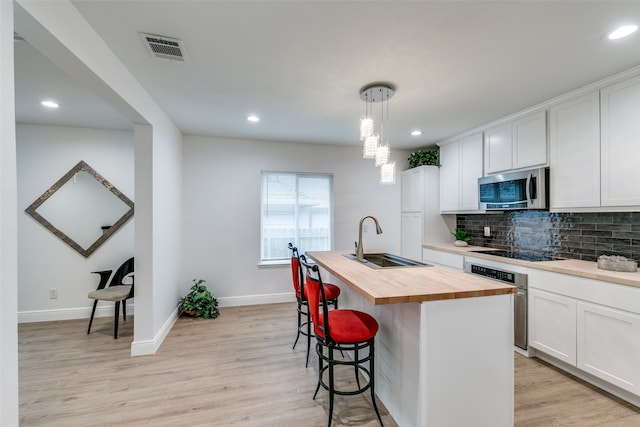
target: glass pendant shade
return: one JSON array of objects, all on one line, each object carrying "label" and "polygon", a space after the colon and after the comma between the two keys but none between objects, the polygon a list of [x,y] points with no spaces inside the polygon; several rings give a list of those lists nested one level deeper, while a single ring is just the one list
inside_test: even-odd
[{"label": "glass pendant shade", "polygon": [[383,164],[380,169],[380,184],[395,184],[395,168],[396,162],[388,162],[390,163]]},{"label": "glass pendant shade", "polygon": [[362,118],[360,122],[360,141],[366,141],[367,138],[373,135],[373,119],[369,118]]},{"label": "glass pendant shade", "polygon": [[378,167],[383,165],[387,163],[389,159],[389,154],[390,150],[388,145],[384,145],[384,146],[381,145],[377,147],[375,154],[375,166]]},{"label": "glass pendant shade", "polygon": [[365,139],[363,146],[363,159],[375,159],[378,146],[378,142],[379,138],[378,135],[371,135]]},{"label": "glass pendant shade", "polygon": [[[365,115],[360,120],[360,139],[363,143],[363,159],[374,159],[374,163],[376,167],[380,167],[380,184],[395,184],[395,162],[391,162],[391,157],[389,141],[389,99],[395,94],[395,88],[391,83],[375,82],[364,86],[360,90],[360,99],[366,103]],[[372,117],[377,109],[376,105],[380,105],[380,122],[376,119],[375,124]]]}]

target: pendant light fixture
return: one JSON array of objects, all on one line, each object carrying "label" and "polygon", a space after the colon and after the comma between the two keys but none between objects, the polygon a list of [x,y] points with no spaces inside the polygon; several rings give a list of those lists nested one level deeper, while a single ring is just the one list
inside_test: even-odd
[{"label": "pendant light fixture", "polygon": [[395,184],[395,169],[396,161],[392,162],[389,162],[381,166],[380,171],[380,184]]},{"label": "pendant light fixture", "polygon": [[365,95],[365,116],[361,119],[360,124],[360,141],[364,141],[373,135],[373,128],[374,124],[369,112],[369,95],[371,95],[367,92],[363,95]]},{"label": "pendant light fixture", "polygon": [[[366,111],[365,116],[360,123],[360,138],[363,142],[363,158],[368,159],[374,159],[375,166],[381,168],[381,183],[387,184],[391,184],[395,183],[395,162],[390,162],[389,129],[389,107],[388,100],[395,94],[395,89],[390,83],[371,83],[360,89],[360,98],[366,103]],[[381,109],[380,122],[378,123],[377,130],[372,119],[374,103],[380,103]],[[386,102],[386,119],[385,116],[385,100]],[[371,108],[368,107],[371,102]]]},{"label": "pendant light fixture", "polygon": [[379,135],[371,135],[365,139],[363,147],[363,159],[374,159],[376,155],[376,151],[378,146],[379,140]]}]

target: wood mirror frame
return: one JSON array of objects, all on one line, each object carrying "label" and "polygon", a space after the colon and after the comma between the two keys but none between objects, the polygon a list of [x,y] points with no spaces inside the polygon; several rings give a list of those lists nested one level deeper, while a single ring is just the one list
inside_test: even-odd
[{"label": "wood mirror frame", "polygon": [[[70,170],[28,207],[24,211],[72,248],[85,257],[89,256],[124,225],[134,214],[134,203],[86,163],[82,160]],[[104,227],[102,233],[89,247],[85,248],[36,211],[41,206],[77,174],[82,171],[86,172],[113,194],[129,208],[117,221],[108,228]]]}]

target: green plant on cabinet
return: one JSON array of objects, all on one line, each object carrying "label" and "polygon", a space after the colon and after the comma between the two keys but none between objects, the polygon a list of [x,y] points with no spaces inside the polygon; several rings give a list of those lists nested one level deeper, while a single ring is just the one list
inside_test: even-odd
[{"label": "green plant on cabinet", "polygon": [[425,165],[429,165],[436,166],[440,167],[439,157],[439,153],[437,149],[432,150],[427,150],[425,151],[419,150],[412,152],[408,160],[409,164],[409,168],[413,168]]}]

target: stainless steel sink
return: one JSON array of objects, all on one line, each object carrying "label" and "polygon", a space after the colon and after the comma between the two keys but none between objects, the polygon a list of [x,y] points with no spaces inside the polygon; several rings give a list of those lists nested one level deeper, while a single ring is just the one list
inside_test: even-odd
[{"label": "stainless steel sink", "polygon": [[358,261],[356,254],[342,254],[346,257],[359,262],[371,268],[377,269],[382,268],[391,268],[414,267],[426,267],[431,265],[387,253],[365,253],[364,255],[365,262]]}]

